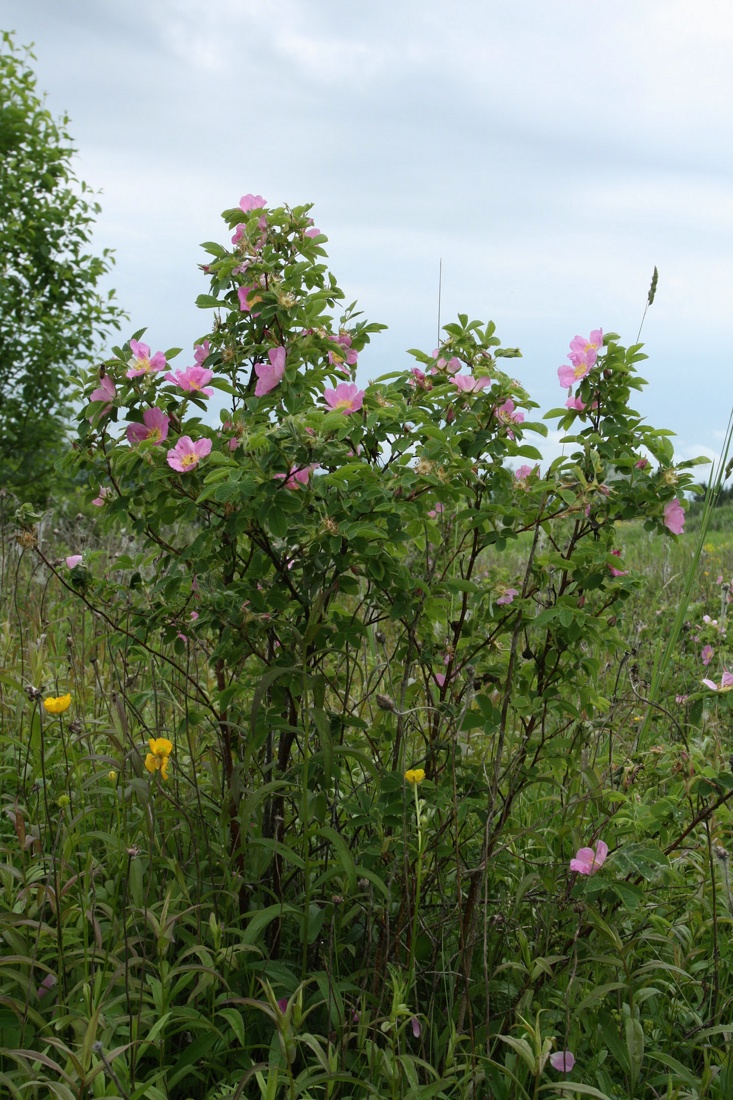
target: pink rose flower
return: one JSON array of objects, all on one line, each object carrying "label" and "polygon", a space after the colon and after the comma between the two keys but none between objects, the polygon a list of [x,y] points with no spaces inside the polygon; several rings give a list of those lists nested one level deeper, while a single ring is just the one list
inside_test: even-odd
[{"label": "pink rose flower", "polygon": [[586,407],[585,403],[577,396],[573,397],[571,396],[566,400],[565,404],[568,409],[579,412],[584,412]]},{"label": "pink rose flower", "polygon": [[558,378],[560,383],[563,388],[569,388],[586,377],[594,365],[582,359],[570,365],[564,364],[558,368]]},{"label": "pink rose flower", "polygon": [[[89,402],[102,401],[112,402],[116,397],[116,389],[112,378],[106,373],[100,380],[100,385],[89,395]],[[103,407],[98,414],[101,417],[106,415],[111,411],[112,405],[111,403]]]},{"label": "pink rose flower", "polygon": [[65,561],[68,568],[72,570],[78,565],[82,562],[82,554],[77,554],[66,557]]},{"label": "pink rose flower", "polygon": [[733,674],[724,669],[720,686],[710,679],[703,679],[702,683],[706,685],[710,690],[717,691],[726,692],[733,689]]},{"label": "pink rose flower", "polygon": [[279,346],[268,350],[269,364],[255,364],[255,373],[258,379],[255,388],[255,396],[264,396],[273,390],[281,381],[284,375],[286,356],[286,348]]},{"label": "pink rose flower", "polygon": [[[260,296],[256,292],[257,288],[250,286],[240,286],[237,291],[240,307],[240,311],[247,312],[252,311],[252,306],[261,300]],[[255,317],[259,316],[259,312],[252,312],[252,316]],[[254,296],[250,300],[250,295]]]},{"label": "pink rose flower", "polygon": [[593,875],[604,863],[608,854],[608,846],[604,841],[598,840],[595,851],[588,847],[580,849],[577,853],[575,858],[570,861],[570,870],[585,875]]},{"label": "pink rose flower", "polygon": [[708,644],[703,647],[701,654],[701,659],[704,666],[709,665],[714,655],[714,651],[711,645]]},{"label": "pink rose flower", "polygon": [[202,344],[194,345],[194,360],[197,365],[202,366],[206,359],[210,355],[210,341],[206,340]]},{"label": "pink rose flower", "polygon": [[340,366],[344,363],[349,366],[356,365],[358,358],[358,353],[351,347],[352,339],[348,333],[343,333],[336,336],[329,336],[329,340],[339,345],[339,350],[330,351],[328,354],[328,360],[330,365]]},{"label": "pink rose flower", "polygon": [[365,391],[359,389],[355,383],[340,383],[333,389],[326,389],[323,395],[325,403],[334,411],[339,411],[346,415],[357,412],[362,408]]},{"label": "pink rose flower", "polygon": [[128,362],[129,369],[126,375],[129,379],[154,373],[165,369],[167,362],[165,356],[162,352],[156,352],[151,358],[149,346],[145,344],[132,339],[129,344],[133,355]]},{"label": "pink rose flower", "polygon": [[293,490],[297,489],[301,486],[307,486],[313,471],[319,467],[316,463],[305,467],[292,466],[288,475],[280,473],[274,475],[274,479],[284,479],[284,487]]},{"label": "pink rose flower", "polygon": [[[609,570],[612,576],[616,577],[628,575],[629,571],[625,571],[619,570],[614,567],[609,565]],[[617,557],[621,557],[621,551],[618,549],[611,550],[611,554]]]},{"label": "pink rose flower", "polygon": [[154,407],[143,412],[143,423],[131,423],[126,430],[127,438],[131,445],[145,441],[158,445],[167,438],[170,419],[161,409]]},{"label": "pink rose flower", "polygon": [[440,371],[444,371],[451,375],[455,375],[460,372],[462,364],[458,358],[452,357],[448,360],[440,356],[440,349],[435,348],[433,352],[433,358],[436,359],[436,365],[430,369],[430,374],[435,374]]},{"label": "pink rose flower", "polygon": [[90,502],[97,507],[102,507],[105,503],[107,498],[112,495],[112,489],[108,487],[100,487],[98,496]]},{"label": "pink rose flower", "polygon": [[239,205],[243,212],[248,213],[256,209],[265,208],[267,200],[260,195],[255,195],[248,193],[240,199]]},{"label": "pink rose flower", "polygon": [[478,377],[456,374],[451,380],[458,390],[464,393],[469,393],[478,392],[486,388],[491,385],[491,379],[486,376]]},{"label": "pink rose flower", "polygon": [[[518,424],[522,423],[525,419],[524,412],[517,410],[515,404],[512,399],[507,399],[504,404],[495,408],[494,413],[500,423],[505,425]],[[510,427],[507,432],[509,439],[514,439],[514,434]]]},{"label": "pink rose flower", "polygon": [[182,370],[171,372],[165,375],[165,380],[173,383],[186,392],[196,393],[210,397],[214,392],[212,388],[205,388],[207,383],[212,379],[213,375],[212,371],[198,365],[194,365]]},{"label": "pink rose flower", "polygon": [[585,357],[592,365],[596,363],[597,353],[603,345],[603,333],[602,329],[592,331],[587,339],[578,335],[570,342],[570,357],[576,356],[581,357]]},{"label": "pink rose flower", "polygon": [[171,468],[181,473],[188,472],[196,467],[201,459],[211,452],[212,444],[211,440],[207,438],[200,439],[195,442],[188,436],[181,436],[173,449],[167,451],[167,461]]},{"label": "pink rose flower", "polygon": [[525,481],[530,477],[533,472],[533,468],[525,464],[516,469],[515,474],[516,480]]},{"label": "pink rose flower", "polygon": [[519,595],[519,591],[513,588],[508,588],[503,591],[501,596],[496,600],[496,604],[499,606],[512,604],[514,598]]},{"label": "pink rose flower", "polygon": [[675,498],[664,505],[663,522],[670,532],[674,534],[679,535],[683,533],[685,522],[685,512],[679,500]]},{"label": "pink rose flower", "polygon": [[441,502],[437,502],[434,507],[434,508],[427,512],[427,516],[432,519],[436,519],[438,515],[444,513],[444,504]]}]

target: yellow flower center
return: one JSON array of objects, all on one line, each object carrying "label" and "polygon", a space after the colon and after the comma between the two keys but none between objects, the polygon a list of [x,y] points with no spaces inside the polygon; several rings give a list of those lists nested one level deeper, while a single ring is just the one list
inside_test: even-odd
[{"label": "yellow flower center", "polygon": [[161,438],[161,432],[160,428],[152,428],[147,437],[148,441],[155,442],[159,441]]},{"label": "yellow flower center", "polygon": [[194,452],[185,455],[181,457],[181,464],[186,468],[192,467],[198,464],[199,458],[198,454]]}]

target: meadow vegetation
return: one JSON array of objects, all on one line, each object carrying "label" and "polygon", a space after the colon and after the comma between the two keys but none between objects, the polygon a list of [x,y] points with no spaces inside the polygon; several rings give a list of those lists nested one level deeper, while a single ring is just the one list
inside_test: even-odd
[{"label": "meadow vegetation", "polygon": [[[668,433],[647,424],[630,407],[644,351],[600,330],[574,340],[559,377],[565,404],[530,423],[536,404],[513,374],[519,352],[501,344],[492,324],[458,317],[433,352],[414,351],[416,366],[358,386],[357,355],[379,327],[362,321],[325,266],[325,239],[305,207],[273,209],[249,194],[225,214],[232,246],[207,243],[209,289],[197,302],[215,315],[186,369],[170,368],[178,349],[152,353],[139,331],[95,371],[78,371],[79,433],[65,467],[81,498],[42,514],[6,493],[0,500],[0,882],[0,1086],[10,1098],[223,1100],[237,1097],[533,1100],[575,1096],[726,1100],[733,1092],[730,844],[732,788],[727,624],[733,557],[729,507],[711,533],[708,507],[695,534],[683,534],[693,463],[676,464]],[[564,455],[548,465],[533,442],[548,420],[566,433]],[[215,428],[208,410],[216,389],[226,405]]]}]

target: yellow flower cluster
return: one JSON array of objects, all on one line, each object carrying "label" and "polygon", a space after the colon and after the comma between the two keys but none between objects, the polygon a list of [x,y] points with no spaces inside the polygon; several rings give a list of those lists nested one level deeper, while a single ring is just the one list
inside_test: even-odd
[{"label": "yellow flower cluster", "polygon": [[71,694],[67,693],[66,695],[59,697],[50,697],[44,700],[43,705],[45,709],[49,714],[58,715],[64,712],[69,708],[72,699]]},{"label": "yellow flower cluster", "polygon": [[168,764],[170,755],[173,750],[172,742],[166,738],[149,739],[150,752],[146,755],[145,762],[145,768],[152,774],[159,769],[163,780],[168,780]]},{"label": "yellow flower cluster", "polygon": [[425,771],[421,767],[416,769],[408,769],[404,774],[404,778],[412,785],[418,784],[424,780],[425,776]]}]

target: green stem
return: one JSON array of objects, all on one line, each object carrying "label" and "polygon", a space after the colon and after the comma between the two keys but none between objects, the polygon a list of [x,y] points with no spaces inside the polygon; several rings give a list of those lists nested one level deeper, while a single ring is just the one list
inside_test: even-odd
[{"label": "green stem", "polygon": [[418,925],[420,900],[421,895],[422,875],[423,838],[420,816],[420,802],[418,792],[418,783],[413,784],[415,804],[415,813],[417,834],[416,883],[413,908],[412,933],[410,943],[408,978],[408,987],[413,991],[415,983],[415,955]]}]

